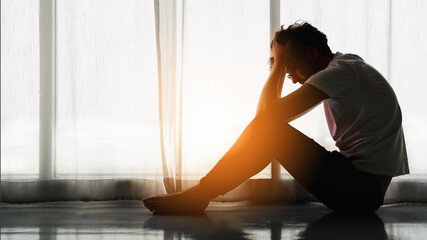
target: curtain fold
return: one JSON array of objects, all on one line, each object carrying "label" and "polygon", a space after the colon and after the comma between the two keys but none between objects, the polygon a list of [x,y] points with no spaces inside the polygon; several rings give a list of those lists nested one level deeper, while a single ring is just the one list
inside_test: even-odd
[{"label": "curtain fold", "polygon": [[163,177],[166,190],[169,193],[183,190],[181,181],[182,175],[182,81],[182,58],[183,14],[183,1],[175,0],[170,1],[154,0],[156,35],[157,61],[158,73],[159,99],[159,111],[160,131],[163,171]]}]

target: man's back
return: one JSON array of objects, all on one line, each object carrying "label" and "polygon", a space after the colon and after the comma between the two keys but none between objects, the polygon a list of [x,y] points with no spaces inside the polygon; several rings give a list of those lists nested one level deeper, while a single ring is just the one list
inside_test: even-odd
[{"label": "man's back", "polygon": [[337,146],[344,155],[351,158],[353,163],[358,169],[375,174],[394,176],[405,174],[409,172],[405,145],[402,127],[402,114],[395,94],[392,88],[381,74],[357,55],[337,53],[329,64],[327,68],[313,75],[306,83],[313,85],[328,94],[330,98],[324,101],[325,114],[331,134],[335,141]]}]

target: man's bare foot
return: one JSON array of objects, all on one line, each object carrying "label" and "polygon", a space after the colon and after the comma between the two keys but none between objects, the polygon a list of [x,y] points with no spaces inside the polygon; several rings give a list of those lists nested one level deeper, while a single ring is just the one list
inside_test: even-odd
[{"label": "man's bare foot", "polygon": [[193,215],[202,214],[209,203],[210,199],[203,192],[199,185],[196,186],[184,191],[177,193],[163,195],[144,199],[143,201],[146,207],[156,215]]}]

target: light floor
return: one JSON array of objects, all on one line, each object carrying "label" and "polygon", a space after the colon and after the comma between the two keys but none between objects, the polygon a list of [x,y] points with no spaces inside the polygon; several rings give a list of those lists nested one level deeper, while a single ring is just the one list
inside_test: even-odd
[{"label": "light floor", "polygon": [[228,204],[215,203],[210,204],[204,216],[154,216],[138,201],[118,201],[114,202],[98,202],[84,203],[80,202],[29,204],[18,205],[12,204],[2,204],[0,218],[2,240],[15,239],[23,240],[28,239],[100,239],[214,239],[353,239],[364,240],[373,239],[377,240],[386,239],[427,239],[427,204],[404,204],[384,206],[377,212],[376,216],[355,218],[337,216],[320,204],[286,205],[251,205],[246,203]]}]

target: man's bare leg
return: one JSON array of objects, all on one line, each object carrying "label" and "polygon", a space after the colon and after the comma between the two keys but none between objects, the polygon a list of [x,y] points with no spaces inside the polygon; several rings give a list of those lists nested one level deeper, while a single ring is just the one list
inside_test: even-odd
[{"label": "man's bare leg", "polygon": [[[294,158],[298,155],[303,158],[307,157],[311,151],[307,149],[301,149],[302,141],[313,141],[305,137],[296,137],[291,135],[303,135],[300,133],[295,134],[289,125],[272,117],[266,116],[259,116],[253,120],[243,132],[237,141],[208,174],[194,187],[184,191],[177,193],[148,198],[143,200],[145,205],[155,214],[195,214],[202,213],[207,206],[210,200],[221,194],[225,194],[265,168],[277,154],[278,151],[286,151],[289,157]],[[308,174],[309,170],[305,170]]]},{"label": "man's bare leg", "polygon": [[[168,194],[144,199],[143,201],[146,207],[155,214],[166,215],[173,215],[198,214],[202,214],[211,199],[218,195],[206,192],[200,184],[197,185],[187,190],[176,193]],[[225,169],[235,173],[240,170],[235,168],[241,168],[239,161],[235,161],[235,160],[239,151],[246,147],[239,145],[244,145],[246,135],[250,135],[251,130],[250,124],[229,151],[223,156],[214,169]],[[238,180],[239,184],[253,175],[260,171],[268,165],[268,161],[264,161],[266,162],[258,166],[254,172],[248,175],[248,177],[243,177],[242,180]],[[222,185],[219,181],[217,184]],[[240,171],[245,171],[244,169]]]}]

